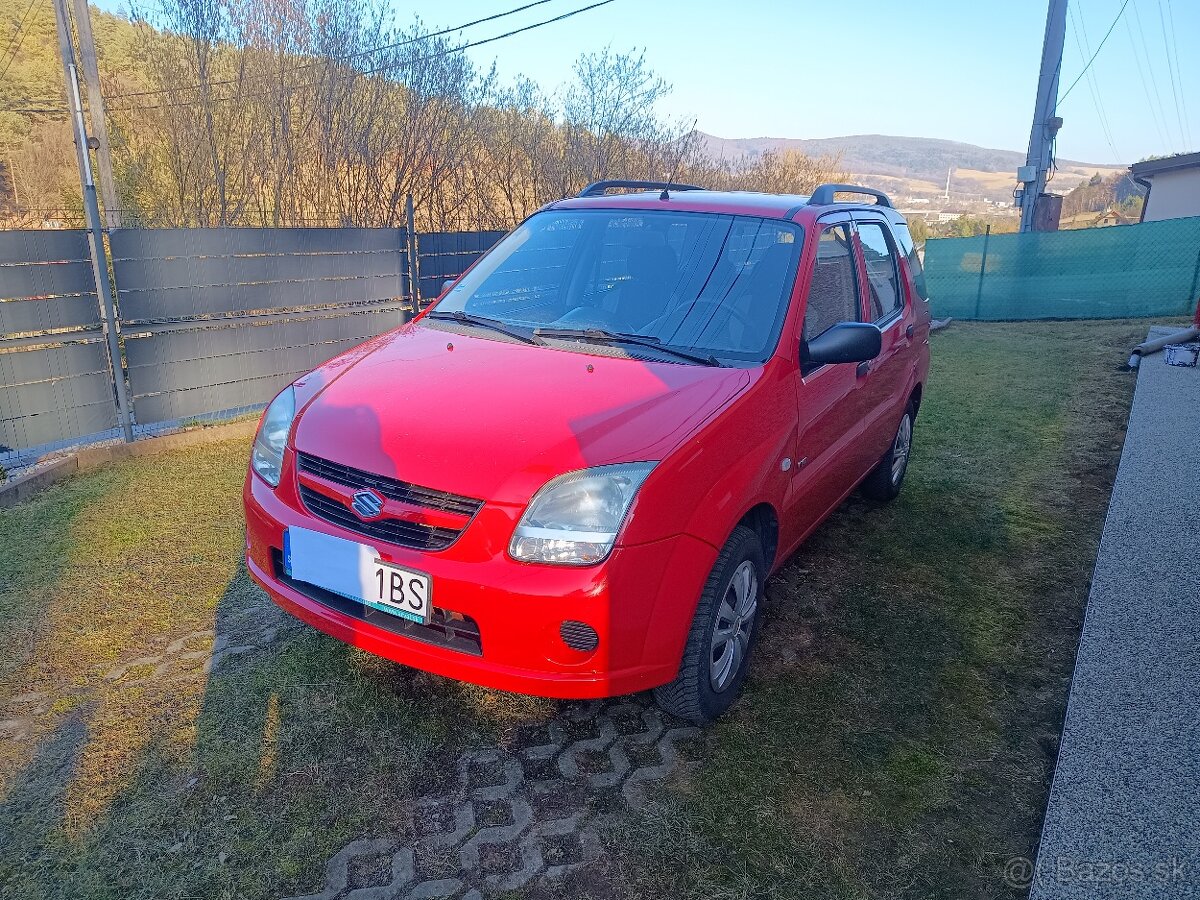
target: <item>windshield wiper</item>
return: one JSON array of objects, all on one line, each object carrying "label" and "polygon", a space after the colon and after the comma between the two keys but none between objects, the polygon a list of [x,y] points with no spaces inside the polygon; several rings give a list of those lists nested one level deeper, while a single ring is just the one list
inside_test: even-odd
[{"label": "windshield wiper", "polygon": [[426,314],[426,318],[437,320],[451,321],[463,324],[486,328],[506,335],[528,344],[545,345],[545,341],[538,336],[536,331],[532,332],[514,328],[501,321],[468,313],[462,310],[446,311],[439,311],[435,309]]},{"label": "windshield wiper", "polygon": [[532,332],[539,337],[546,337],[584,340],[599,343],[621,343],[648,347],[698,364],[710,366],[721,366],[720,362],[711,354],[706,356],[678,348],[664,343],[657,337],[620,332],[614,332],[603,329],[592,328],[538,327]]}]

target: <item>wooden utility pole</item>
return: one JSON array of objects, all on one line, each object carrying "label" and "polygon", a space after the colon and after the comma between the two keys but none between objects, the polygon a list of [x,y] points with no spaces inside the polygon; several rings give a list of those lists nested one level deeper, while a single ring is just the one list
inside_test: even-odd
[{"label": "wooden utility pole", "polygon": [[1063,120],[1055,115],[1063,50],[1068,0],[1049,0],[1037,93],[1026,164],[1018,169],[1018,181],[1022,183],[1016,194],[1017,203],[1021,209],[1021,233],[1034,230],[1035,208],[1045,188],[1053,156],[1053,144]]},{"label": "wooden utility pole", "polygon": [[101,198],[107,229],[120,228],[122,224],[113,173],[112,160],[99,76],[95,44],[87,0],[73,0],[76,27],[82,71],[87,88],[88,108],[92,137],[98,145],[96,149],[96,163]]},{"label": "wooden utility pole", "polygon": [[126,441],[133,441],[132,417],[127,393],[118,337],[116,311],[108,273],[108,263],[89,153],[89,148],[80,97],[79,84],[66,0],[53,0],[60,52],[63,68],[67,104],[73,130],[95,286],[99,300],[111,374],[115,392],[117,419]]}]

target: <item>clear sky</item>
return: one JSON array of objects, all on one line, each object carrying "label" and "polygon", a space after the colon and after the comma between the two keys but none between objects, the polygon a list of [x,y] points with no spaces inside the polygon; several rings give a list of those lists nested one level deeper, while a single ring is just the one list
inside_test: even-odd
[{"label": "clear sky", "polygon": [[[616,0],[606,6],[469,52],[480,64],[496,63],[502,79],[524,73],[550,91],[570,79],[570,66],[579,53],[609,45],[621,50],[644,46],[650,65],[675,88],[659,111],[721,137],[820,137],[872,133],[944,138],[1023,152],[1028,142],[1047,0],[860,0],[856,2],[810,2],[806,0]],[[1131,0],[1090,70],[1058,108],[1065,122],[1057,143],[1060,158],[1125,165],[1145,156],[1200,150],[1200,0]],[[1124,0],[1071,0],[1060,92],[1065,92],[1114,20]],[[522,5],[528,0],[392,0],[402,22],[417,14],[430,27],[449,27]],[[465,40],[478,40],[588,5],[595,0],[556,0],[462,33]],[[100,0],[105,8],[117,8],[121,0]]]}]

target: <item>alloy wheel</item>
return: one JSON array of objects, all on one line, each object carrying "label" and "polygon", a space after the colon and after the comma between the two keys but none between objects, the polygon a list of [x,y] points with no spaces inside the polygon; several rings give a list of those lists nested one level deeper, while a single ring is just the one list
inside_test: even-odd
[{"label": "alloy wheel", "polygon": [[907,411],[903,417],[894,442],[891,470],[891,474],[893,485],[898,485],[904,474],[909,456],[912,438],[912,417]]},{"label": "alloy wheel", "polygon": [[758,578],[754,563],[747,559],[738,566],[717,611],[712,637],[709,673],[713,691],[720,693],[732,683],[746,656],[752,634],[758,599]]}]

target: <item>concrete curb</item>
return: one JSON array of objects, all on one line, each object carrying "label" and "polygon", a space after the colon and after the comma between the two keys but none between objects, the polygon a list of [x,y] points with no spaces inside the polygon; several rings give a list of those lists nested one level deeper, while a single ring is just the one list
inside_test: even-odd
[{"label": "concrete curb", "polygon": [[156,456],[184,448],[243,437],[250,439],[253,435],[258,423],[256,418],[214,426],[191,428],[166,435],[139,440],[134,442],[91,448],[83,448],[49,464],[26,476],[20,477],[0,487],[0,509],[13,507],[30,499],[53,485],[61,482],[76,474],[91,471],[126,459]]},{"label": "concrete curb", "polygon": [[[1200,796],[1200,733],[1195,726],[1200,697],[1200,603],[1200,533],[1194,517],[1200,506],[1200,369],[1167,366],[1163,354],[1142,359],[1124,446],[1097,555],[1056,765],[1036,861],[1014,856],[1004,868],[1009,887],[1020,888],[1032,879],[1031,900],[1169,900],[1200,896]],[[1157,326],[1149,332],[1153,339],[1171,331]]]}]

